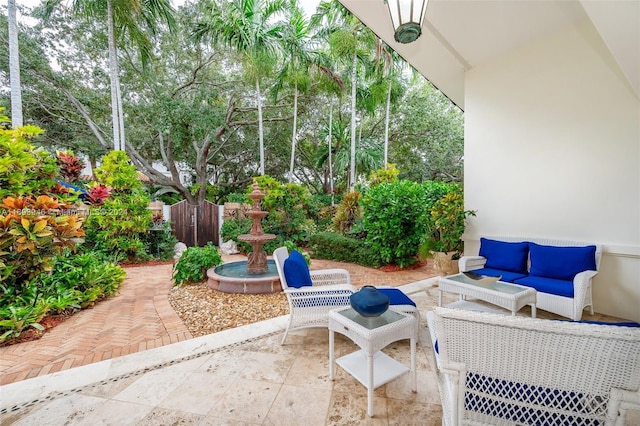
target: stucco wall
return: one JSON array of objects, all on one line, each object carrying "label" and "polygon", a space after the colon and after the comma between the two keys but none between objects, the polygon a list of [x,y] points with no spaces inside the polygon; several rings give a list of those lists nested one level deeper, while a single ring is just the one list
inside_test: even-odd
[{"label": "stucco wall", "polygon": [[640,321],[640,103],[590,23],[586,22],[579,27],[559,32],[476,67],[467,73],[465,83],[465,201],[467,209],[477,210],[477,217],[471,219],[465,237],[467,254],[477,254],[479,237],[485,235],[509,235],[557,238],[599,243],[605,246],[600,272],[594,283],[594,305],[597,312]]}]

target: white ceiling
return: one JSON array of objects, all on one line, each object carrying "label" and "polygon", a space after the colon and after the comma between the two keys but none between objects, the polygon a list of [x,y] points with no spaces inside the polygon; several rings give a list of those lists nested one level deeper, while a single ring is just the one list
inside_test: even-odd
[{"label": "white ceiling", "polygon": [[640,97],[640,0],[429,0],[422,37],[410,44],[399,44],[394,41],[390,17],[387,7],[383,0],[339,0],[366,25],[400,54],[454,102],[464,109],[464,75],[465,71],[545,35],[590,19],[599,33],[638,97]]}]

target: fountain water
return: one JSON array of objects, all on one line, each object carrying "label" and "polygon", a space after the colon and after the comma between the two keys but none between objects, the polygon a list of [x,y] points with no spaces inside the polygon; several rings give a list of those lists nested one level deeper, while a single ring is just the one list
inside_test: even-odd
[{"label": "fountain water", "polygon": [[267,260],[267,255],[262,248],[265,243],[276,238],[275,234],[264,234],[261,224],[262,219],[269,214],[261,208],[261,200],[265,195],[260,189],[258,184],[254,181],[253,190],[249,195],[253,202],[252,208],[244,213],[252,219],[252,226],[249,234],[238,235],[238,239],[251,245],[252,249],[247,261],[230,262],[208,270],[208,286],[213,289],[229,293],[270,293],[281,291],[277,270],[273,260]]}]

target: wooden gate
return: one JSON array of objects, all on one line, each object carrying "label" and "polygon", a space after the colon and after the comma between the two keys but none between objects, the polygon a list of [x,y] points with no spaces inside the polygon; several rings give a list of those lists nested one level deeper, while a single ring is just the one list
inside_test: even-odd
[{"label": "wooden gate", "polygon": [[195,246],[203,246],[210,242],[217,246],[219,242],[219,216],[218,212],[219,206],[208,201],[204,201],[203,205],[191,205],[185,200],[171,206],[171,220],[174,234],[179,241],[185,243],[188,247]]}]

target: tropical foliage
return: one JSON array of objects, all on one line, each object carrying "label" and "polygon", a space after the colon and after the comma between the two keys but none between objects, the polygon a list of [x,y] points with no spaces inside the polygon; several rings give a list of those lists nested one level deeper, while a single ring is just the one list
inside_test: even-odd
[{"label": "tropical foliage", "polygon": [[[41,331],[43,327],[39,322],[46,316],[84,308],[104,297],[114,294],[124,279],[124,271],[119,267],[105,262],[91,253],[76,255],[76,246],[85,235],[82,216],[78,214],[79,201],[76,192],[61,191],[56,180],[61,177],[55,158],[43,150],[34,148],[27,139],[42,133],[41,129],[29,125],[12,129],[0,129],[0,180],[3,184],[3,197],[0,203],[0,301],[0,344],[20,336],[25,329],[34,328]],[[70,160],[62,164],[62,170],[69,170],[64,166],[71,163],[72,154],[66,152],[65,157]],[[8,117],[0,117],[0,121],[6,121]]]}]

